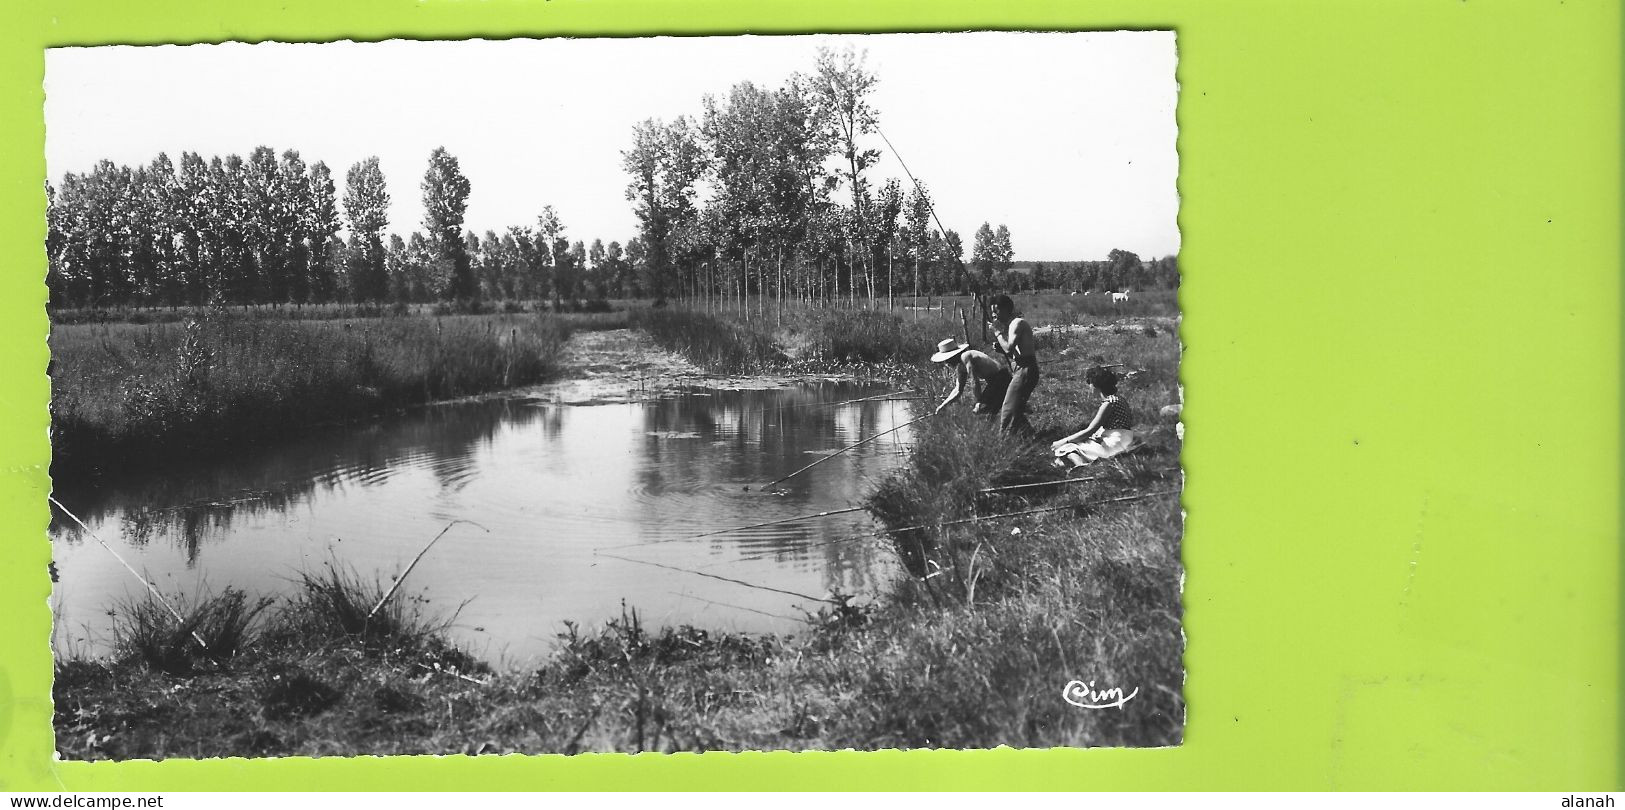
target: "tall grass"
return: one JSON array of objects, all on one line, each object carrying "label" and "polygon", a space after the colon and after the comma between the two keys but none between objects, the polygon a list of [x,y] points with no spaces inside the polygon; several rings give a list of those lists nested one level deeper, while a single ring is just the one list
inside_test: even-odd
[{"label": "tall grass", "polygon": [[229,448],[312,425],[344,421],[387,409],[536,382],[557,373],[557,352],[568,337],[568,327],[551,316],[464,316],[374,319],[356,322],[245,318],[219,313],[175,324],[59,326],[52,332],[53,428],[54,471],[71,476],[98,466],[162,460]]},{"label": "tall grass", "polygon": [[768,336],[743,323],[724,319],[700,312],[663,308],[649,308],[630,312],[629,325],[647,333],[658,343],[682,355],[698,365],[719,373],[747,373],[763,370],[788,359]]},{"label": "tall grass", "polygon": [[329,561],[320,570],[301,572],[293,595],[278,612],[271,636],[272,641],[293,646],[309,645],[312,640],[359,643],[363,648],[404,653],[424,653],[451,650],[443,638],[457,614],[435,619],[425,615],[417,598],[398,590],[385,599],[390,587],[378,579],[369,579],[334,561]]},{"label": "tall grass", "polygon": [[202,666],[223,664],[246,648],[254,636],[256,619],[271,603],[267,599],[250,600],[241,590],[229,588],[217,595],[176,596],[166,605],[150,594],[116,606],[113,628],[115,653],[125,662],[140,662],[155,670],[174,675],[195,672]]}]

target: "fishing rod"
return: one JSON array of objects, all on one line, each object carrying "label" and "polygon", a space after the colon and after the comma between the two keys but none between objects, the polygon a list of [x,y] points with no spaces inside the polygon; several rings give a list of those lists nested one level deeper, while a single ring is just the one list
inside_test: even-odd
[{"label": "fishing rod", "polygon": [[[1107,476],[1083,477],[1003,486],[978,489],[976,494],[981,495],[1035,488],[1069,485],[1079,483],[1103,480]],[[1177,472],[1177,467],[1149,471],[1158,473]]]},{"label": "fishing rod", "polygon": [[888,398],[894,397],[899,394],[913,394],[917,391],[909,391],[889,392],[865,397],[834,402],[822,402],[794,404],[781,406],[787,408],[806,408],[835,407],[843,405],[876,401],[917,401],[925,397],[898,397],[894,400]]},{"label": "fishing rod", "polygon": [[[837,456],[915,423],[935,415],[934,412],[916,418],[836,451],[793,472],[761,487],[761,490],[767,490],[816,466]],[[747,485],[746,490],[750,490]]]},{"label": "fishing rod", "polygon": [[455,526],[460,523],[466,523],[477,527],[489,534],[489,529],[474,521],[463,519],[456,519],[446,525],[413,559],[402,573],[367,614],[366,620],[370,621],[404,582],[413,569],[434,544]]},{"label": "fishing rod", "polygon": [[[104,548],[134,576],[145,585],[148,590],[177,622],[178,626],[185,627],[187,622],[154,585],[138,572],[103,540],[82,520],[51,495],[47,494],[48,501],[69,517]],[[193,640],[204,650],[208,651],[208,645],[196,630],[192,629],[188,631]]]},{"label": "fishing rod", "polygon": [[[979,280],[967,273],[966,277],[972,279],[973,291],[982,314],[982,339],[985,346],[988,340],[987,328],[989,320],[988,313],[989,305],[985,292],[982,288]],[[875,129],[897,160],[915,187],[917,192],[921,191],[921,184],[909,169],[900,152],[876,123]],[[947,232],[938,215],[933,201],[926,197],[927,209],[938,228],[946,246],[948,242]],[[955,262],[963,272],[965,264],[961,256],[955,255]],[[967,342],[970,335],[966,334]]]}]

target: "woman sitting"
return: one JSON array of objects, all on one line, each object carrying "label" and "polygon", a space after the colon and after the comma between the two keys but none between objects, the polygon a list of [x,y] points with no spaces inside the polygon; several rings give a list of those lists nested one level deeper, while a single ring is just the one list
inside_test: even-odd
[{"label": "woman sitting", "polygon": [[1107,368],[1093,367],[1086,372],[1085,379],[1104,399],[1092,420],[1081,430],[1052,443],[1055,467],[1069,471],[1101,459],[1113,457],[1132,448],[1136,442],[1132,412],[1127,403],[1117,396],[1117,375]]}]

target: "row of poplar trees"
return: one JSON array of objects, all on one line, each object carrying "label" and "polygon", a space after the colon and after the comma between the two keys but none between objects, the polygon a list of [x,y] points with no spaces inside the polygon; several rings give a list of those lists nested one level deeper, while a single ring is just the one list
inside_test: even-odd
[{"label": "row of poplar trees", "polygon": [[923,182],[875,181],[869,176],[881,153],[867,144],[876,137],[884,140],[871,99],[878,80],[859,51],[820,49],[813,72],[797,74],[776,89],[743,81],[723,96],[705,96],[699,116],[644,120],[634,128],[631,147],[623,152],[623,166],[632,179],[625,191],[637,217],[652,294],[710,301],[892,302],[894,295],[963,292],[985,287],[995,272],[1009,267],[1012,255],[1008,228],[979,231],[976,260],[967,268],[959,235],[938,225],[930,194]]},{"label": "row of poplar trees", "polygon": [[737,301],[875,302],[903,294],[985,291],[1010,266],[1013,252],[1007,227],[980,227],[969,267],[957,232],[939,228],[925,184],[870,180],[880,152],[867,144],[881,135],[871,97],[878,80],[859,51],[821,49],[812,73],[795,75],[777,89],[740,82],[723,97],[706,96],[701,116],[639,123],[622,157],[640,233],[625,245],[569,241],[558,213],[548,205],[533,224],[477,235],[462,228],[471,184],[444,148],[432,152],[421,185],[425,213],[422,228],[405,239],[386,233],[390,197],[379,161],[370,157],[348,168],[341,196],[328,166],[262,145],[244,157],[183,154],[177,167],[163,153],[146,166],[126,167],[106,161],[48,187],[48,287],[57,306],[261,304],[551,298],[556,307],[564,299],[637,295]]},{"label": "row of poplar trees", "polygon": [[128,167],[101,160],[90,172],[65,174],[59,186],[48,186],[48,285],[54,306],[196,305],[206,303],[263,304],[504,299],[572,298],[636,294],[632,266],[641,254],[636,245],[569,242],[555,209],[546,206],[535,224],[480,236],[462,228],[471,186],[455,158],[442,148],[432,152],[421,185],[425,213],[422,228],[406,239],[386,233],[390,196],[378,158],[370,157],[349,168],[341,197],[329,168],[321,162],[307,164],[296,151],[278,152],[262,145],[245,158],[235,155],[207,159],[188,151],[176,167],[164,153],[146,166]]}]

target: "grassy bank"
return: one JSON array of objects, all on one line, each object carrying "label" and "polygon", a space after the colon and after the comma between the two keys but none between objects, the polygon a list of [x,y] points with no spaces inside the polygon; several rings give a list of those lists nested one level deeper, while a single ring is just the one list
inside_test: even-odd
[{"label": "grassy bank", "polygon": [[898,367],[918,363],[942,335],[938,334],[955,327],[936,315],[925,321],[885,312],[853,309],[795,309],[746,322],[693,310],[649,308],[630,312],[630,325],[651,335],[659,343],[713,373],[743,374],[779,371],[834,373],[875,370],[879,367]]},{"label": "grassy bank", "polygon": [[[1141,451],[1088,472],[1088,482],[980,496],[981,488],[1056,478],[1035,446],[1009,441],[960,407],[923,422],[908,464],[874,492],[869,507],[893,529],[928,526],[856,542],[886,543],[911,571],[867,609],[828,606],[793,637],[723,634],[692,628],[647,628],[633,608],[601,628],[564,628],[554,655],[535,667],[491,666],[463,655],[410,602],[390,603],[383,621],[360,618],[381,595],[378,583],[326,569],[304,579],[293,597],[269,605],[229,593],[184,607],[184,623],[149,605],[120,610],[115,658],[61,661],[55,689],[59,748],[67,758],[194,757],[242,755],[724,750],[1174,744],[1181,738],[1183,719],[1180,606],[1178,437],[1158,408],[1176,400],[1178,340],[1164,329],[1144,325],[1040,336],[1044,378],[1034,398],[1033,419],[1044,439],[1075,429],[1094,410],[1080,379],[1090,365],[1113,362],[1131,373],[1121,388],[1149,436]],[[1135,695],[1119,709],[1086,710],[1065,703],[1061,689],[1073,679]],[[915,384],[940,394],[945,382],[939,369],[915,369]],[[967,522],[955,521],[1036,509],[1053,511]],[[183,630],[205,635],[207,654]]]},{"label": "grassy bank", "polygon": [[566,317],[601,318],[609,316],[473,315],[368,318],[351,321],[250,317],[218,312],[175,323],[60,325],[51,334],[53,394],[53,474],[72,478],[92,475],[100,469],[158,462],[232,450],[311,425],[344,421],[400,407],[541,381],[557,373],[557,352],[570,333]]},{"label": "grassy bank", "polygon": [[[741,374],[788,370],[827,371],[874,370],[878,365],[893,373],[924,364],[938,341],[949,336],[983,345],[982,314],[970,296],[898,299],[892,309],[825,308],[788,305],[782,308],[767,305],[744,316],[679,307],[634,309],[629,312],[629,325],[649,333],[658,343],[714,373]],[[1161,323],[1165,333],[1178,310],[1175,291],[1161,290],[1134,294],[1128,302],[1113,304],[1104,294],[1078,295],[1056,292],[1016,297],[1018,313],[1040,331],[1052,326],[1084,326],[1100,329],[1142,327],[1147,323]]]}]

